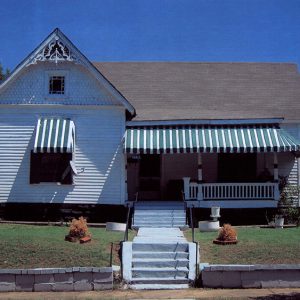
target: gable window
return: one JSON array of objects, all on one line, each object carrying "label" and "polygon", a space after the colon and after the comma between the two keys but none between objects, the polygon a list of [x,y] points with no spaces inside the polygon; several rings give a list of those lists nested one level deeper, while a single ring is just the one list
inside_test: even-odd
[{"label": "gable window", "polygon": [[34,153],[32,150],[31,154],[30,169],[30,183],[33,184],[44,182],[53,182],[63,184],[73,184],[72,175],[72,170],[70,164],[71,159],[72,160],[72,153]]},{"label": "gable window", "polygon": [[58,94],[60,95],[65,94],[65,77],[63,76],[50,76],[49,79],[49,94]]}]

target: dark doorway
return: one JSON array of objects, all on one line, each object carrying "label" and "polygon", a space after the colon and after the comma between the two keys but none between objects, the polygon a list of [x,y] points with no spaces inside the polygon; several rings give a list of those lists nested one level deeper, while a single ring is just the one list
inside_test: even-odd
[{"label": "dark doorway", "polygon": [[160,177],[161,179],[161,160],[160,155],[152,154],[149,155],[145,154],[141,155],[139,171],[139,200],[160,200],[161,196]]},{"label": "dark doorway", "polygon": [[218,182],[254,182],[256,179],[256,153],[246,153],[244,154],[218,154]]}]

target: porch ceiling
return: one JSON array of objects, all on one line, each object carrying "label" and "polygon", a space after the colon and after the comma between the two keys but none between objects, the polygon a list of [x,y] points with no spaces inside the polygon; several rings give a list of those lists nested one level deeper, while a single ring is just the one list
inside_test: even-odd
[{"label": "porch ceiling", "polygon": [[157,126],[135,127],[128,127],[125,136],[125,152],[130,153],[145,153],[150,154],[173,153],[195,153],[199,152],[206,153],[244,153],[267,152],[280,152],[299,151],[300,147],[300,142],[276,125],[222,126]]}]

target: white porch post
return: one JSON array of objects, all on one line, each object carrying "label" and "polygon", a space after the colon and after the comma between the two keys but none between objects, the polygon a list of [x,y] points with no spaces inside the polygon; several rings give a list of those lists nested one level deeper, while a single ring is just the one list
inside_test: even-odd
[{"label": "white porch post", "polygon": [[[298,174],[297,179],[297,184],[299,188],[300,186],[300,158],[298,155],[297,160],[297,176]],[[298,205],[300,208],[300,196],[298,193]]]},{"label": "white porch post", "polygon": [[202,154],[200,153],[199,152],[197,156],[198,166],[198,187],[197,200],[203,200],[203,196],[202,185],[203,180],[202,165]]},{"label": "white porch post", "polygon": [[128,184],[127,179],[128,173],[127,175],[128,169],[127,159],[127,155],[125,152],[124,156],[125,164],[125,174],[124,178],[125,182],[125,202],[128,201]]},{"label": "white porch post", "polygon": [[184,185],[184,192],[185,200],[189,200],[190,198],[190,192],[189,188],[190,182],[190,177],[183,177]]},{"label": "white porch post", "polygon": [[274,189],[274,200],[276,200],[278,201],[280,197],[279,186],[279,181],[278,164],[278,157],[276,152],[274,152],[274,167],[273,169],[275,186]]}]

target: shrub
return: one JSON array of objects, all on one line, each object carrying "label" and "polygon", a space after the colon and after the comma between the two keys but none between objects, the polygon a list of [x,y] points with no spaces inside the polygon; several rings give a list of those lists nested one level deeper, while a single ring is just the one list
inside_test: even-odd
[{"label": "shrub", "polygon": [[221,226],[217,240],[222,241],[236,241],[237,239],[237,234],[235,229],[229,224],[224,224],[222,228]]},{"label": "shrub", "polygon": [[86,219],[82,217],[78,218],[80,219],[73,219],[70,225],[69,235],[67,236],[71,237],[80,238],[88,236],[92,236],[91,235],[88,230],[87,223]]},{"label": "shrub", "polygon": [[286,223],[294,223],[299,224],[300,216],[300,212],[298,208],[297,208],[295,204],[296,202],[297,204],[300,191],[299,186],[286,183],[285,184],[284,186],[282,183],[280,198],[278,203],[277,214],[278,215],[285,218]]}]

